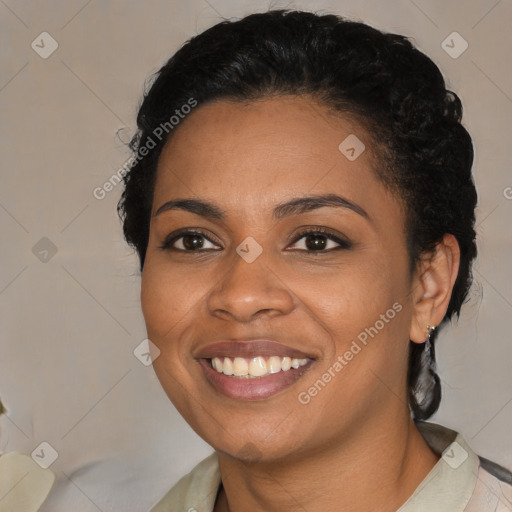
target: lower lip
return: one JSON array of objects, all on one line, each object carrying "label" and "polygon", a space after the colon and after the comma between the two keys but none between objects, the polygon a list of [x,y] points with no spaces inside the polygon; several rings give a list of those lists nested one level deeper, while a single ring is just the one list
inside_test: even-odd
[{"label": "lower lip", "polygon": [[264,399],[274,395],[287,388],[300,379],[303,375],[310,367],[313,362],[312,360],[305,365],[296,369],[292,368],[287,371],[282,371],[260,377],[248,378],[242,378],[224,375],[211,367],[209,360],[204,359],[200,359],[199,362],[202,369],[207,380],[217,391],[230,398],[244,400],[252,401]]}]

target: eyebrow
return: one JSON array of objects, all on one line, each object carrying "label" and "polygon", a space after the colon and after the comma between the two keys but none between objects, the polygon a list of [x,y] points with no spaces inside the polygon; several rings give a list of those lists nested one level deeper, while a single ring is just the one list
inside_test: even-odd
[{"label": "eyebrow", "polygon": [[[351,201],[341,196],[334,194],[328,194],[324,195],[319,195],[295,198],[284,203],[278,204],[273,211],[273,219],[279,220],[292,215],[298,215],[324,207],[332,207],[349,209],[368,220],[369,220],[369,215],[362,207]],[[214,204],[208,201],[191,198],[171,200],[161,205],[154,214],[155,217],[166,211],[173,210],[182,210],[210,219],[224,221],[227,217],[226,212]]]}]

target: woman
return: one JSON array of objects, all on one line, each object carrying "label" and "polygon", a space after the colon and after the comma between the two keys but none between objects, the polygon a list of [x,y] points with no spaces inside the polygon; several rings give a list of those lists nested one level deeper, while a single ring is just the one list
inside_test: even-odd
[{"label": "woman", "polygon": [[304,12],[273,11],[219,24],[190,40],[161,68],[138,113],[139,132],[132,142],[135,160],[125,179],[125,190],[119,206],[126,239],[139,252],[142,274],[142,306],[158,379],[175,406],[191,426],[216,452],[175,485],[153,511],[397,511],[511,510],[511,473],[475,455],[458,433],[425,422],[438,408],[442,391],[435,367],[434,343],[440,328],[459,312],[471,282],[471,264],[476,255],[474,213],[477,197],[471,173],[473,154],[471,138],[460,122],[462,109],[459,97],[447,90],[438,68],[402,36],[385,34],[363,24]]}]

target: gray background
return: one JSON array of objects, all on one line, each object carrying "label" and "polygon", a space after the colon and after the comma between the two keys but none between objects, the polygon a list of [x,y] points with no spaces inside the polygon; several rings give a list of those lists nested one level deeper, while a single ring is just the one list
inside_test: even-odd
[{"label": "gray background", "polygon": [[[30,453],[45,440],[60,454],[51,467],[58,479],[43,511],[130,511],[147,509],[181,476],[212,450],[184,423],[161,390],[151,367],[143,366],[132,352],[146,336],[139,301],[140,281],[136,256],[124,243],[115,210],[122,186],[117,186],[100,201],[92,193],[114,174],[130,155],[125,146],[135,127],[135,116],[145,81],[185,40],[224,18],[239,17],[251,12],[283,7],[332,12],[365,21],[381,29],[407,35],[440,66],[450,86],[460,95],[465,106],[465,122],[476,145],[475,178],[479,192],[478,221],[479,257],[475,267],[475,284],[459,323],[446,330],[439,339],[438,358],[444,393],[443,404],[433,420],[460,431],[476,452],[512,468],[512,399],[511,344],[512,288],[511,251],[512,177],[511,173],[512,55],[512,2],[508,0],[453,1],[433,0],[279,2],[222,0],[162,1],[44,1],[0,0],[1,75],[0,88],[2,170],[0,177],[1,266],[0,273],[1,340],[0,355],[0,394],[9,412],[0,419],[0,450]],[[58,49],[44,60],[30,45],[45,30],[58,42]],[[455,30],[470,44],[458,58],[451,58],[440,45]]]}]

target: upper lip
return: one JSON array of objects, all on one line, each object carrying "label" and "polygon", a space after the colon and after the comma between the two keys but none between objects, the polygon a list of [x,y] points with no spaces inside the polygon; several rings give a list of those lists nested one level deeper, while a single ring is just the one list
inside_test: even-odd
[{"label": "upper lip", "polygon": [[236,357],[251,358],[259,356],[269,357],[274,356],[287,357],[302,359],[309,358],[313,359],[313,357],[295,348],[290,347],[273,340],[267,339],[255,339],[247,340],[238,339],[236,340],[228,340],[215,343],[206,346],[202,348],[196,353],[195,358],[200,359],[211,359],[215,357]]}]

